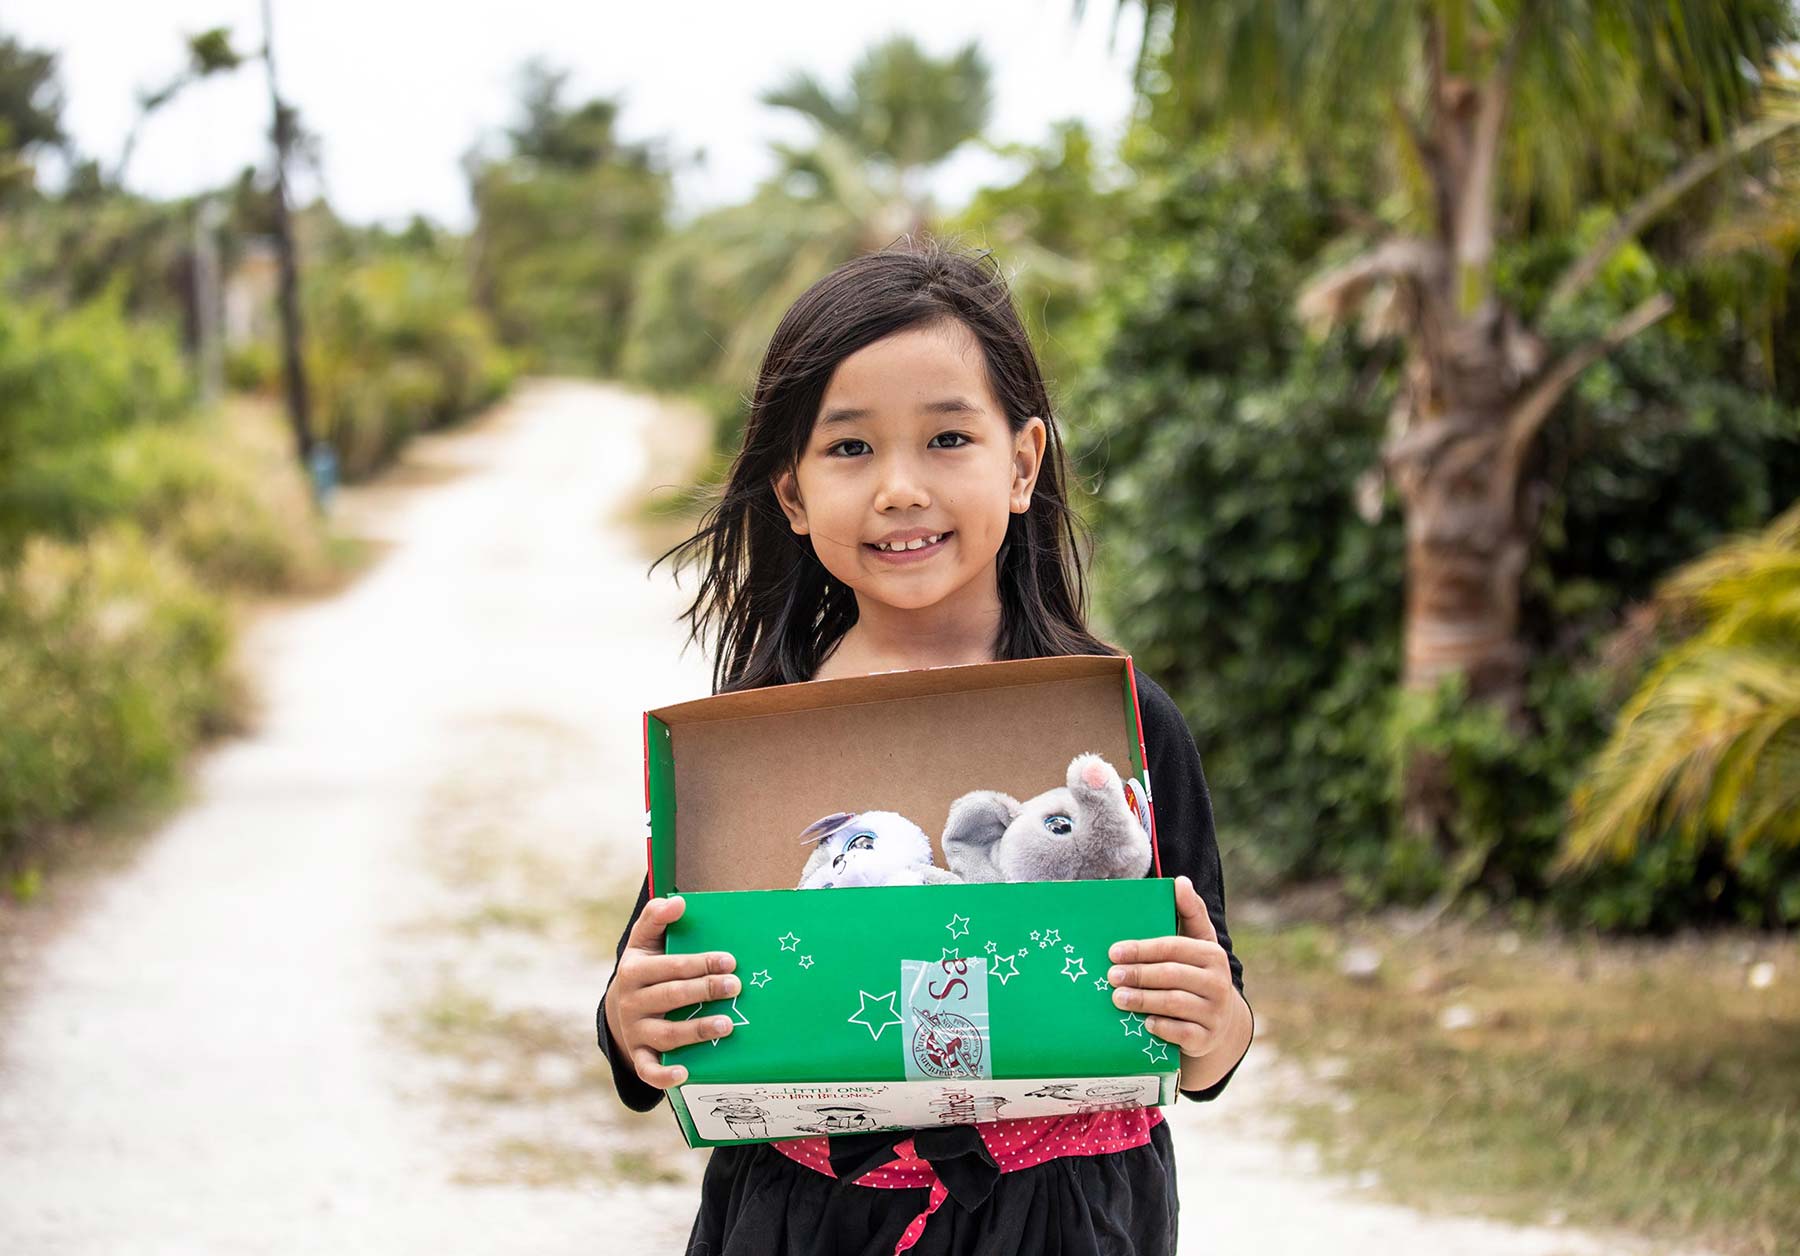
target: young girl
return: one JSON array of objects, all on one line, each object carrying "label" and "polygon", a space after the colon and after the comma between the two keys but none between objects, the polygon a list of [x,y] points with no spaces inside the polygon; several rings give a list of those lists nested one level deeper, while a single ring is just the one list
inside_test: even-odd
[{"label": "young girl", "polygon": [[[1040,369],[998,266],[926,239],[866,255],[839,267],[803,294],[779,323],[761,366],[748,423],[723,496],[686,546],[704,547],[704,578],[688,617],[694,638],[709,624],[716,636],[714,692],[905,669],[1057,655],[1121,653],[1087,631],[1082,561],[1064,494],[1063,453]],[[689,1256],[957,1252],[1174,1253],[1177,1233],[1176,1169],[1163,1110],[1141,1108],[718,1147],[710,1153]],[[1226,925],[1222,876],[1207,787],[1193,738],[1172,699],[1139,669],[1139,702],[1164,875],[1176,877],[1177,935],[1120,939],[1111,952],[1115,1004],[1146,1015],[1145,1030],[1180,1047],[1180,1088],[1187,1099],[1212,1100],[1222,1091],[1249,1047],[1254,1025]],[[730,1032],[728,1018],[666,1019],[670,1011],[739,993],[730,954],[666,955],[665,928],[683,912],[680,897],[649,899],[646,877],[597,1015],[597,1035],[625,1104],[647,1112],[686,1072],[660,1063],[660,1052]]]}]

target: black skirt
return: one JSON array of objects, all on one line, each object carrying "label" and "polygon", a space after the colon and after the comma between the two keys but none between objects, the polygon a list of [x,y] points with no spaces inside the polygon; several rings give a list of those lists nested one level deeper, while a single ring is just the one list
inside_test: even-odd
[{"label": "black skirt", "polygon": [[950,1193],[928,1220],[908,1255],[1043,1253],[1052,1256],[1172,1256],[1176,1251],[1178,1204],[1172,1143],[1166,1120],[1151,1127],[1149,1144],[1116,1152],[1059,1157],[1025,1169],[1000,1173],[974,1126],[831,1137],[829,1146],[836,1179],[796,1162],[765,1143],[715,1147],[705,1168],[700,1205],[687,1245],[688,1256],[891,1256],[910,1222],[929,1206],[929,1189],[856,1186],[852,1179],[895,1158],[892,1146],[910,1136]]}]

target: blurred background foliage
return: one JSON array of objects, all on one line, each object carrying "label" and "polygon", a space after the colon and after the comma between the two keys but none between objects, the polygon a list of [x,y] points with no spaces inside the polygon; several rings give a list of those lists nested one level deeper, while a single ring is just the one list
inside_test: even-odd
[{"label": "blurred background foliage", "polygon": [[[624,133],[620,96],[584,97],[551,60],[518,67],[512,116],[465,150],[471,228],[343,222],[323,193],[277,200],[272,161],[194,197],[160,200],[124,188],[131,147],[165,102],[208,76],[259,72],[223,30],[187,37],[184,69],[149,93],[118,154],[76,151],[54,53],[0,35],[0,892],[22,899],[114,814],[170,794],[192,749],[243,724],[252,698],[230,661],[247,606],[336,587],[360,559],[334,528],[288,420],[274,240],[291,215],[311,425],[348,481],[382,476],[415,436],[476,415],[528,371],[597,375],[696,405],[711,419],[711,448],[691,490],[647,503],[673,529],[702,507],[737,445],[760,353],[791,300],[839,262],[927,231],[999,260],[1039,353],[1074,469],[1070,498],[1092,528],[1096,624],[1177,698],[1204,756],[1260,1036],[1338,1079],[1323,1094],[1344,1166],[1474,1200],[1771,1254],[1796,1230],[1793,981],[1731,931],[1650,946],[1593,939],[1740,925],[1792,934],[1800,912],[1800,24],[1790,0],[1417,0],[1115,0],[1114,15],[1145,34],[1129,125],[1105,136],[1068,117],[1031,142],[995,144],[993,70],[976,44],[935,53],[903,34],[868,47],[839,81],[800,71],[769,80],[760,100],[802,129],[740,201],[682,214],[669,142]],[[934,176],[980,148],[1008,159],[964,204],[938,204]],[[319,188],[319,141],[293,113],[287,187]],[[1446,668],[1419,642],[1475,640],[1490,650]],[[1500,927],[1419,929],[1444,912]],[[1420,626],[1448,589],[1456,616]]]},{"label": "blurred background foliage", "polygon": [[[1728,921],[1787,927],[1800,920],[1800,851],[1787,817],[1795,739],[1791,528],[1766,530],[1800,495],[1800,152],[1791,6],[1767,0],[1644,7],[1593,2],[1341,6],[1121,3],[1146,25],[1138,109],[1116,142],[1067,119],[1036,144],[992,145],[992,71],[974,44],[936,56],[905,35],[869,47],[840,84],[799,72],[768,85],[762,103],[805,120],[807,139],[774,148],[772,174],[739,203],[679,216],[667,144],[622,136],[617,98],[578,99],[550,61],[519,68],[515,117],[466,152],[473,229],[355,227],[319,198],[295,211],[314,419],[350,480],[379,473],[416,433],[453,423],[503,395],[520,371],[605,375],[699,402],[715,420],[711,479],[736,445],[761,348],[792,298],[838,262],[924,231],[995,251],[1041,354],[1095,536],[1099,623],[1182,703],[1205,758],[1234,885],[1272,889],[1328,878],[1364,906],[1431,903],[1624,932]],[[220,660],[234,594],[301,587],[329,563],[321,525],[267,402],[247,428],[239,401],[279,393],[282,359],[267,331],[232,343],[224,404],[202,400],[192,280],[197,199],[156,203],[121,191],[102,161],[73,155],[64,187],[39,187],[34,162],[66,146],[53,54],[0,40],[0,588],[0,851],[14,866],[54,828],[151,778],[231,709]],[[1485,250],[1459,250],[1451,311],[1546,359],[1602,341],[1647,307],[1656,313],[1575,371],[1536,435],[1518,492],[1530,546],[1516,578],[1522,709],[1512,718],[1457,676],[1408,684],[1408,504],[1390,467],[1392,442],[1425,367],[1406,272],[1354,269],[1398,239],[1438,248],[1474,172],[1444,157],[1503,80],[1511,85],[1493,133]],[[273,223],[267,174],[249,170],[214,194],[221,271],[253,271]],[[970,145],[1004,154],[1013,172],[957,207],[936,204],[927,178]],[[1755,543],[1767,561],[1700,594],[1667,592],[1675,573]],[[1408,769],[1422,753],[1439,763],[1445,799],[1433,830],[1408,823]],[[1733,654],[1739,601],[1772,628],[1753,660]],[[1708,742],[1707,702],[1747,721],[1729,754]],[[1676,726],[1687,751],[1650,754]]]},{"label": "blurred background foliage", "polygon": [[[231,669],[231,645],[244,600],[329,588],[353,554],[330,530],[275,402],[281,378],[269,244],[274,219],[268,172],[251,169],[203,197],[157,202],[119,188],[116,164],[75,151],[63,128],[54,52],[26,47],[0,32],[0,875],[14,893],[28,893],[73,828],[161,795],[177,783],[185,755],[209,735],[236,726],[251,699]],[[294,214],[303,256],[302,308],[315,430],[337,448],[341,476],[361,479],[391,462],[411,434],[457,421],[504,394],[518,368],[472,293],[465,240],[419,221],[399,233],[344,224],[318,199]],[[196,283],[203,201],[212,204],[213,323],[227,325],[219,394],[208,388],[200,343],[205,285]],[[192,69],[144,100],[139,126],[154,125],[153,109],[197,75],[236,68],[224,32],[194,38]],[[59,187],[41,186],[37,168],[53,149],[68,173]]]}]

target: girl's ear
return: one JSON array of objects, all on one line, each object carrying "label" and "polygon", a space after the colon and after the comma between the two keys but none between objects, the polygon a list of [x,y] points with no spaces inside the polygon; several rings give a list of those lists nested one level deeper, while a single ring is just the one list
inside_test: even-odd
[{"label": "girl's ear", "polygon": [[1041,417],[1033,415],[1016,435],[1013,464],[1014,470],[1010,506],[1012,513],[1023,513],[1029,509],[1031,496],[1040,470],[1047,438],[1047,428]]},{"label": "girl's ear", "polygon": [[808,534],[809,529],[807,524],[805,507],[799,496],[796,475],[791,468],[777,475],[771,482],[774,494],[795,533],[802,535]]}]

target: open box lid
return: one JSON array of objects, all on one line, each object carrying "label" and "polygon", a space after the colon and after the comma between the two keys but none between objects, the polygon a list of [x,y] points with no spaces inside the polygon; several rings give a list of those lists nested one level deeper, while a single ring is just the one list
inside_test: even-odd
[{"label": "open box lid", "polygon": [[1082,752],[1100,753],[1124,775],[1146,780],[1133,670],[1129,656],[1082,655],[928,668],[798,683],[716,695],[645,712],[646,800],[652,892],[793,889],[810,850],[798,837],[812,821],[837,811],[890,810],[912,819],[931,837],[936,861],[943,866],[940,836],[952,801],[971,790],[996,789],[1024,800],[1064,783],[1069,761]]}]

